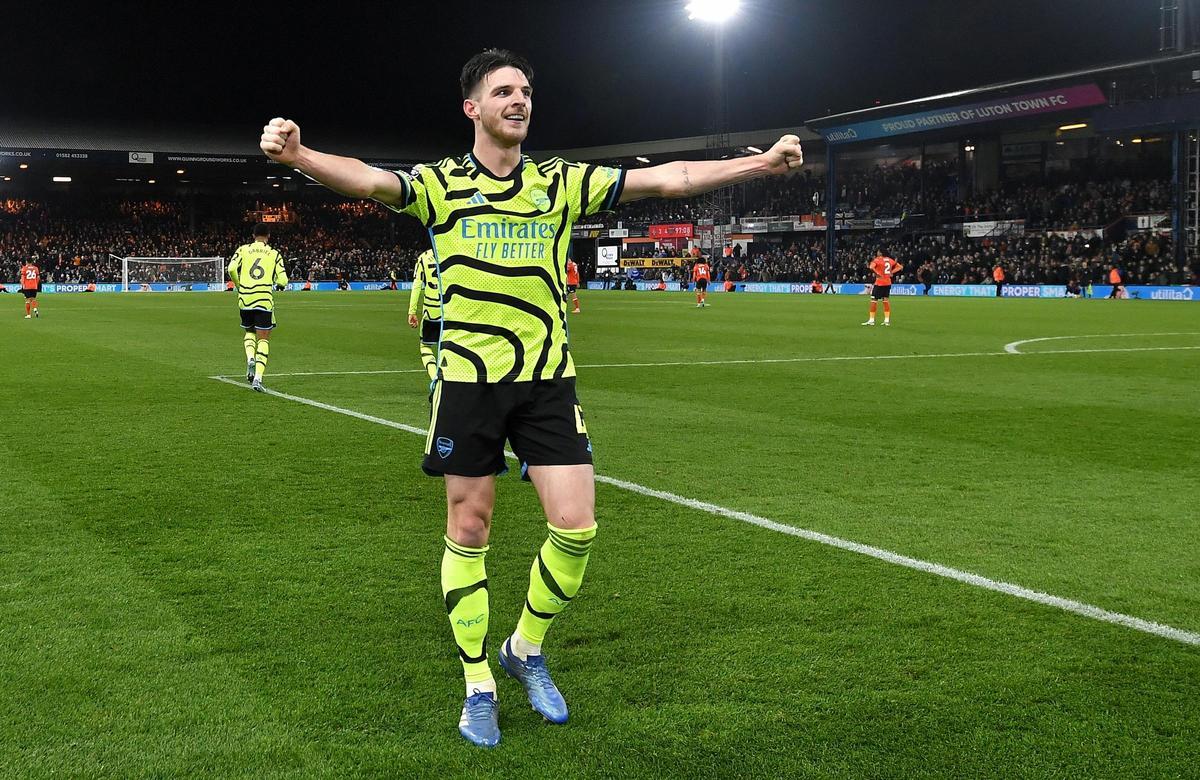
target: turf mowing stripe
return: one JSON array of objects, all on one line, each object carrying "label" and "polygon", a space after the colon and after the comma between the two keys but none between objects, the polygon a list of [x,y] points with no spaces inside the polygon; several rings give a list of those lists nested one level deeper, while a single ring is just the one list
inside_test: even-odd
[{"label": "turf mowing stripe", "polygon": [[[784,524],[756,515],[597,474],[596,481],[638,494],[790,535],[850,552],[868,556],[889,563],[942,577],[1058,609],[1096,620],[1125,627],[1190,645],[1200,646],[1200,634],[1191,632],[1080,602],[1029,589],[1015,584],[994,580],[975,574],[810,530]],[[423,436],[429,435],[427,430],[314,400],[265,388],[267,394],[306,405]],[[232,385],[249,389],[245,383],[221,376],[208,377]],[[514,454],[506,450],[506,456],[515,460]]]},{"label": "turf mowing stripe", "polygon": [[[1134,333],[1112,334],[1098,334],[1067,336],[1058,336],[1035,338],[1016,341],[1008,343],[1004,347],[1005,352],[1012,354],[1025,354],[1018,349],[1021,345],[1038,342],[1061,340],[1096,338],[1113,338],[1147,336],[1145,337],[1159,336],[1200,335],[1200,333],[1192,332],[1171,332],[1169,333]],[[1183,349],[1194,349],[1195,347],[1167,347],[1163,348],[1131,348],[1127,351]],[[1111,350],[1094,350],[1097,351],[1121,351],[1113,349]]]}]

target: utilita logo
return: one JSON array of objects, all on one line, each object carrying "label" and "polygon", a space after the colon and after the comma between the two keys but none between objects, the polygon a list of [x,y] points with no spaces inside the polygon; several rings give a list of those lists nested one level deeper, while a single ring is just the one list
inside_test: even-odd
[{"label": "utilita logo", "polygon": [[1154,291],[1150,294],[1150,298],[1161,300],[1194,300],[1194,290],[1189,287],[1180,289],[1162,289]]}]

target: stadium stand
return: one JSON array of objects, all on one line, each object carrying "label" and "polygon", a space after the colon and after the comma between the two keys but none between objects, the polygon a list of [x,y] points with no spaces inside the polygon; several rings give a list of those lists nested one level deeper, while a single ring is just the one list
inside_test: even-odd
[{"label": "stadium stand", "polygon": [[[784,245],[752,244],[746,258],[717,258],[714,269],[719,276],[752,281],[810,281],[815,274],[833,281],[860,280],[869,255],[881,247],[906,261],[910,280],[922,263],[932,262],[937,283],[985,283],[994,264],[1004,265],[1015,283],[1101,282],[1114,261],[1127,271],[1130,281],[1149,284],[1183,284],[1194,280],[1193,270],[1174,263],[1169,237],[1136,232],[1108,242],[1078,233],[1074,236],[1048,234],[974,239],[953,232],[871,231],[841,236],[837,261],[829,268],[819,236],[798,236]],[[182,200],[146,200],[42,198],[0,200],[0,267],[6,275],[31,256],[39,258],[48,281],[75,283],[120,281],[120,256],[224,256],[243,240],[255,214],[263,213],[264,205],[245,199],[209,199],[195,208],[197,215],[190,220]],[[296,200],[269,207],[290,221],[278,223],[272,241],[288,258],[295,279],[360,281],[411,278],[412,265],[427,239],[415,225],[370,202]],[[1069,231],[1108,226],[1129,214],[1167,209],[1170,189],[1165,180],[1120,178],[1107,181],[1012,186],[986,196],[956,200],[938,194],[933,219],[996,218],[1025,220],[1026,229]],[[847,199],[861,204],[854,214],[886,215],[903,208],[912,191],[913,170],[876,169],[847,184]],[[752,192],[757,213],[785,214],[802,212],[823,184],[813,176]],[[616,214],[626,225],[703,219],[686,200],[679,210],[633,204]],[[624,257],[668,256],[672,252],[649,243],[626,246]]]},{"label": "stadium stand", "polygon": [[[47,282],[84,283],[120,282],[122,256],[169,257],[201,257],[226,256],[247,239],[250,229],[265,207],[247,199],[208,199],[194,207],[195,219],[189,219],[184,202],[170,199],[130,200],[117,197],[84,199],[62,197],[37,200],[15,199],[0,201],[0,276],[11,276],[19,264],[30,258],[38,258]],[[293,278],[350,281],[387,279],[393,271],[398,279],[410,279],[412,266],[422,247],[423,232],[374,203],[339,201],[315,201],[272,205],[270,209],[291,221],[276,223],[271,242],[287,256]]]}]

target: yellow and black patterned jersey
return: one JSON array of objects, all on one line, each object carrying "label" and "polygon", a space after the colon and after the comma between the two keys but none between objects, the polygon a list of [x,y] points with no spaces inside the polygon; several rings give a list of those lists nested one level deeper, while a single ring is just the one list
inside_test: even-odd
[{"label": "yellow and black patterned jersey", "polygon": [[443,380],[467,382],[506,382],[561,378],[576,375],[566,339],[565,266],[572,225],[580,219],[615,207],[624,183],[624,170],[552,159],[538,164],[526,156],[508,177],[496,176],[469,154],[398,173],[404,189],[401,205],[390,207],[419,219],[430,233],[436,260],[433,270],[438,294],[438,372]]},{"label": "yellow and black patterned jersey", "polygon": [[239,309],[257,309],[273,311],[273,292],[276,285],[285,286],[289,281],[279,252],[265,243],[256,241],[239,247],[235,252],[227,268],[228,275],[237,287]]},{"label": "yellow and black patterned jersey", "polygon": [[423,320],[435,320],[440,318],[439,310],[440,304],[438,292],[436,261],[432,250],[427,250],[419,255],[415,263],[413,271],[413,283],[410,295],[408,311],[409,315],[418,315]]}]

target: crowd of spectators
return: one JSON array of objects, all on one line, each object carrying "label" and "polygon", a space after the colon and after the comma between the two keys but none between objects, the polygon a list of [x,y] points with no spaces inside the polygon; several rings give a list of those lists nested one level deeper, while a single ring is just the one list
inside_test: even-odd
[{"label": "crowd of spectators", "polygon": [[1009,283],[1106,283],[1109,270],[1116,265],[1129,284],[1194,284],[1200,282],[1197,269],[1176,263],[1169,235],[1150,232],[1137,233],[1111,244],[1077,235],[1069,238],[1051,233],[988,239],[971,239],[958,234],[942,233],[891,238],[880,232],[839,237],[837,261],[832,269],[827,265],[824,238],[816,236],[765,249],[754,249],[711,260],[718,281],[795,282],[800,281],[863,282],[872,280],[866,266],[879,251],[900,261],[905,268],[895,279],[901,283],[968,284],[991,283],[993,269],[999,264]]},{"label": "crowd of spectators", "polygon": [[[903,281],[915,281],[918,267],[936,283],[986,283],[995,265],[1002,265],[1010,282],[1100,281],[1115,263],[1132,283],[1186,283],[1194,280],[1192,269],[1177,264],[1168,236],[1145,233],[1125,236],[1122,229],[1107,231],[1117,242],[1090,238],[1091,230],[1068,237],[1040,231],[1112,226],[1131,213],[1169,211],[1172,187],[1160,179],[1119,176],[1099,181],[1010,183],[990,193],[956,199],[956,164],[929,163],[924,173],[910,165],[880,166],[846,174],[839,196],[853,214],[908,214],[907,208],[933,208],[940,216],[932,227],[840,232],[838,261],[831,269],[826,262],[823,234],[794,235],[783,243],[752,242],[748,253],[713,259],[716,276],[741,281],[863,281],[867,262],[879,248],[904,262]],[[19,265],[32,257],[41,265],[46,282],[109,283],[121,281],[121,257],[229,257],[235,247],[250,240],[250,227],[266,214],[274,219],[271,243],[287,257],[289,273],[296,280],[407,280],[428,239],[419,225],[373,202],[320,197],[273,203],[211,195],[198,200],[58,197],[0,200],[0,279],[12,279]],[[807,171],[795,176],[750,182],[745,195],[750,217],[810,213],[823,195],[823,182]],[[628,222],[694,222],[705,217],[705,200],[648,200],[620,207],[619,216]],[[942,217],[1024,219],[1026,235],[974,239],[941,224]],[[625,245],[624,256],[675,256],[680,250],[648,242]]]},{"label": "crowd of spectators", "polygon": [[[120,283],[123,257],[229,257],[238,245],[251,241],[250,230],[264,212],[286,217],[288,221],[272,224],[271,244],[287,257],[290,276],[297,279],[347,280],[410,279],[415,260],[427,238],[411,221],[392,218],[386,208],[371,202],[326,201],[288,204],[287,209],[250,202],[203,204],[189,211],[180,201],[90,198],[85,200],[62,199],[42,201],[12,199],[0,201],[0,277],[12,279],[19,264],[35,258],[48,282],[81,283]],[[138,281],[154,281],[152,265],[140,269],[149,276]]]},{"label": "crowd of spectators", "polygon": [[[964,221],[988,219],[1025,220],[1027,228],[1063,230],[1107,226],[1125,214],[1167,211],[1171,205],[1171,183],[1153,169],[1116,169],[1095,175],[1091,172],[1058,172],[1043,181],[1016,180],[984,193],[960,192],[957,160],[927,161],[923,169],[911,162],[846,170],[839,173],[837,213],[848,219],[923,217],[926,228],[942,221]],[[794,176],[759,179],[744,184],[733,208],[735,216],[745,219],[824,213],[825,181],[806,170]],[[678,200],[645,200],[623,206],[615,213],[601,218],[607,223],[621,221],[626,224],[690,222],[714,216],[704,197]]]},{"label": "crowd of spectators", "polygon": [[1171,189],[1167,180],[1153,179],[1142,180],[1117,179],[1103,182],[1070,182],[1058,184],[1010,184],[991,192],[954,200],[944,197],[927,203],[927,208],[937,218],[1024,220],[1027,228],[1062,230],[1109,226],[1126,214],[1167,211],[1171,206]]}]

